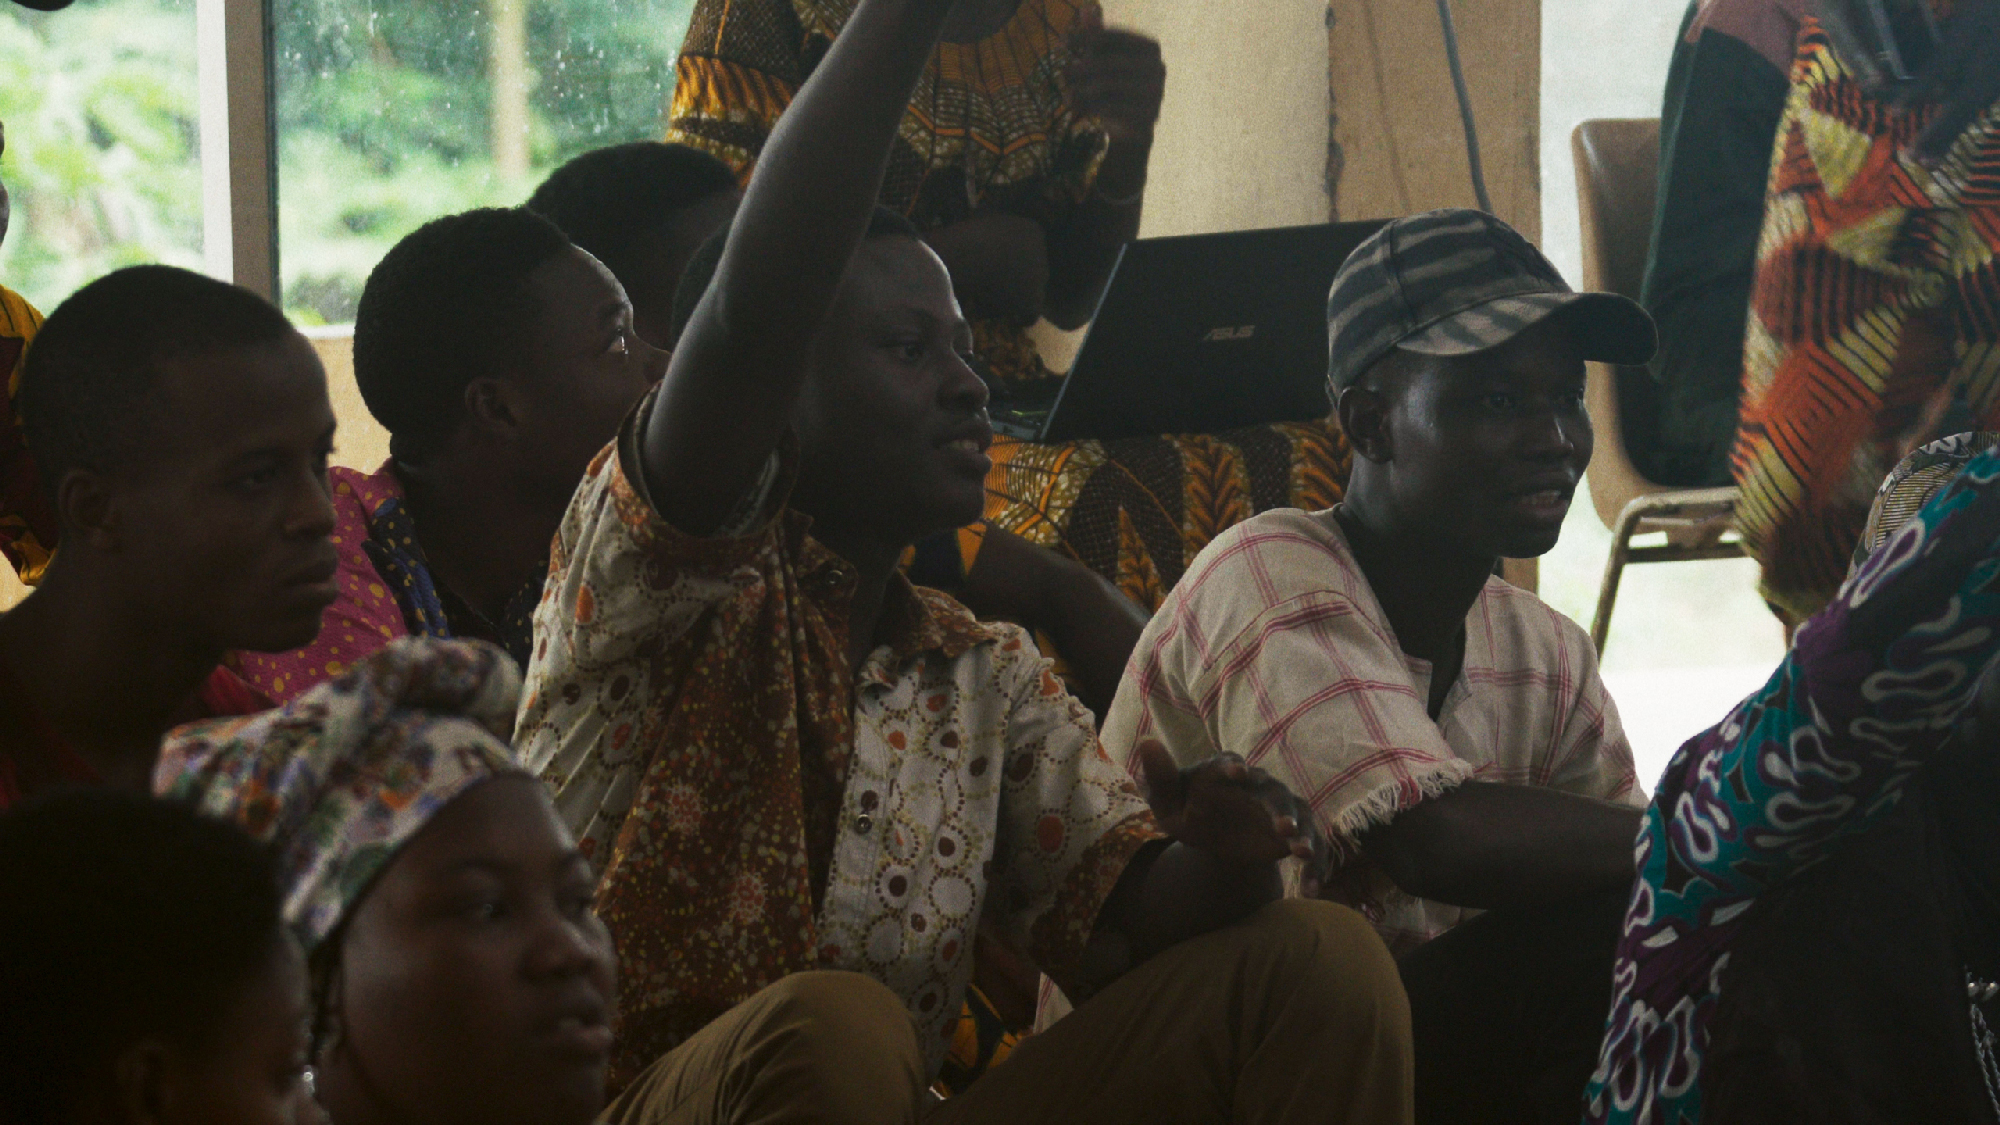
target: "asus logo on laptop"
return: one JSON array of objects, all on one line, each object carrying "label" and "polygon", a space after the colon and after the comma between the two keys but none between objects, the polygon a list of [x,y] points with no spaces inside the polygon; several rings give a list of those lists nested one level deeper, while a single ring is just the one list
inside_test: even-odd
[{"label": "asus logo on laptop", "polygon": [[1233,327],[1225,326],[1212,329],[1203,338],[1203,342],[1219,342],[1246,339],[1253,337],[1256,330],[1256,324],[1251,324]]}]

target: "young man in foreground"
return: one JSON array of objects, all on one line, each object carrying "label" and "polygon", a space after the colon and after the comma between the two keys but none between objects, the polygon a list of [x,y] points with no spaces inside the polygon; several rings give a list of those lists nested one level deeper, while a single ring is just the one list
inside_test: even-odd
[{"label": "young man in foreground", "polygon": [[[1062,691],[1019,628],[981,624],[949,598],[910,587],[896,563],[916,539],[978,517],[988,468],[984,386],[965,361],[971,339],[942,264],[903,220],[873,208],[899,119],[951,6],[949,0],[864,0],[776,129],[726,242],[713,282],[679,342],[666,378],[593,467],[563,523],[542,608],[516,743],[604,870],[597,906],[619,942],[627,981],[613,1083],[631,1083],[607,1119],[699,1121],[1407,1121],[1409,1106],[1405,1004],[1385,950],[1356,913],[1327,903],[1278,903],[1275,861],[1304,846],[1298,822],[1278,813],[1239,764],[1214,763],[1185,773],[1152,758],[1152,811],[1098,749],[1086,713]],[[982,917],[1082,1002],[1074,1015],[934,1110],[925,1089],[947,1047]]]},{"label": "young man in foreground", "polygon": [[335,592],[336,555],[326,473],[335,425],[319,360],[279,311],[249,291],[170,266],[144,266],[118,271],[77,291],[48,318],[29,354],[21,396],[30,451],[59,519],[61,546],[35,590],[0,620],[0,808],[38,789],[97,783],[146,792],[162,735],[177,722],[256,711],[270,705],[220,665],[230,651],[282,652],[311,641]]},{"label": "young man in foreground", "polygon": [[1330,291],[1330,393],[1356,457],[1345,501],[1327,512],[1265,512],[1217,538],[1188,571],[1144,634],[1103,731],[1106,750],[1135,769],[1160,746],[1184,767],[1228,753],[1268,770],[1309,804],[1336,852],[1325,893],[1364,910],[1402,960],[1416,1035],[1418,1120],[1547,1121],[1574,1119],[1609,999],[1609,959],[1634,871],[1632,853],[1640,815],[1630,752],[1585,634],[1539,599],[1492,576],[1500,558],[1537,557],[1552,547],[1592,449],[1583,397],[1585,360],[1642,363],[1654,347],[1651,323],[1631,301],[1605,294],[1573,294],[1534,247],[1490,215],[1453,209],[1397,220],[1352,254]]}]

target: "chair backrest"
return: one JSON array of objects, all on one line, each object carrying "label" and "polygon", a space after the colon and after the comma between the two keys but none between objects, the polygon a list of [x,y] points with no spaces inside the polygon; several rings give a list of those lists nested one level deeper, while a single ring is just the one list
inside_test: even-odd
[{"label": "chair backrest", "polygon": [[[1638,299],[1651,237],[1659,156],[1659,120],[1649,119],[1589,119],[1577,125],[1571,137],[1580,208],[1583,289],[1618,293]],[[1586,403],[1596,434],[1596,446],[1588,476],[1593,503],[1606,526],[1614,526],[1620,512],[1633,497],[1664,490],[1637,472],[1626,449],[1619,405],[1617,370],[1607,365],[1592,363],[1589,370]]]},{"label": "chair backrest", "polygon": [[1649,246],[1656,198],[1659,157],[1659,119],[1589,119],[1576,126],[1572,138],[1581,216],[1584,288],[1615,292],[1638,300]]}]

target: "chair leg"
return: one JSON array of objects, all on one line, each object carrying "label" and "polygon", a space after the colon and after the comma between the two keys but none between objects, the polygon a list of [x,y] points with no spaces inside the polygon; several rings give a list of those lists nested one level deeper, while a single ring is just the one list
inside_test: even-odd
[{"label": "chair leg", "polygon": [[1613,539],[1600,588],[1600,592],[1591,628],[1591,639],[1600,657],[1605,649],[1610,621],[1623,570],[1628,560],[1630,545],[1638,520],[1638,512],[1622,513],[1613,532]]}]

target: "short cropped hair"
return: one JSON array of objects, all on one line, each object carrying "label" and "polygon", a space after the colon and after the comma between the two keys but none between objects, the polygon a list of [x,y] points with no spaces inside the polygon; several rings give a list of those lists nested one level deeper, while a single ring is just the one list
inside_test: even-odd
[{"label": "short cropped hair", "polygon": [[681,212],[711,196],[737,187],[737,176],[725,163],[704,151],[684,145],[642,141],[602,148],[580,155],[555,170],[531,196],[525,207],[551,220],[578,246],[599,259],[630,291],[642,276],[652,240]]},{"label": "short cropped hair", "polygon": [[91,1085],[106,1081],[116,1056],[142,1038],[155,1035],[200,1047],[281,942],[280,891],[273,858],[235,826],[182,805],[104,789],[85,789],[34,799],[0,815],[0,1044],[0,1120],[13,1125],[40,1125],[65,1120]]},{"label": "short cropped hair", "polygon": [[371,413],[392,435],[392,451],[400,458],[420,462],[446,440],[464,420],[464,390],[475,379],[506,368],[517,354],[534,311],[526,280],[534,270],[571,245],[564,233],[544,217],[522,209],[483,208],[432,220],[399,241],[370,273],[357,307],[353,359],[358,390]]},{"label": "short cropped hair", "polygon": [[[676,291],[673,309],[671,346],[675,346],[716,273],[729,235],[734,225],[734,220],[708,238],[689,260]],[[878,204],[871,215],[865,238],[902,237],[921,239],[921,231],[910,219],[901,213]]]},{"label": "short cropped hair", "polygon": [[187,270],[159,264],[120,269],[79,289],[52,312],[28,348],[18,401],[29,449],[45,488],[51,495],[66,474],[81,467],[107,471],[125,463],[152,420],[163,365],[182,358],[281,340],[295,331],[280,310],[248,290]]}]

